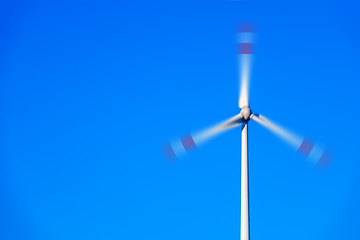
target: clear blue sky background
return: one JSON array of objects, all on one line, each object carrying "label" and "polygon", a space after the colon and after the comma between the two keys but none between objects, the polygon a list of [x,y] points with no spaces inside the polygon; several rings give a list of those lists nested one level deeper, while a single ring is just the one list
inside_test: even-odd
[{"label": "clear blue sky background", "polygon": [[256,112],[261,113],[288,128],[329,145],[336,155],[328,171],[318,171],[275,136],[254,122],[249,123],[251,239],[308,239],[359,239],[360,208],[359,143],[359,88],[360,18],[356,1],[288,0],[208,1],[73,1],[39,2],[0,1],[0,113],[0,239],[58,240],[99,239],[239,239],[240,213],[240,128],[236,129],[213,140],[190,156],[171,165],[163,159],[159,147],[166,139],[211,125],[238,113],[238,72],[235,40],[237,24],[245,20],[255,22],[257,31],[256,52],[251,81],[251,107]]}]

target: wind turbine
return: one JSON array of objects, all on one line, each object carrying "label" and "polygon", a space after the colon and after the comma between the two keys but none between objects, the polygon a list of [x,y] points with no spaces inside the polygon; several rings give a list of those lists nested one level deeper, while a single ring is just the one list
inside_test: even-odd
[{"label": "wind turbine", "polygon": [[274,133],[292,146],[296,150],[305,157],[312,161],[313,165],[318,165],[326,168],[331,162],[331,156],[328,149],[318,145],[306,138],[301,137],[289,131],[277,124],[259,114],[254,114],[250,108],[249,99],[249,83],[250,69],[253,53],[253,43],[254,33],[251,24],[247,23],[240,27],[238,42],[239,53],[238,51],[240,74],[240,87],[238,104],[241,109],[240,113],[222,122],[204,130],[181,138],[176,141],[167,143],[161,148],[166,159],[174,159],[181,156],[186,152],[190,152],[206,141],[219,134],[236,127],[242,126],[241,141],[241,208],[240,231],[240,240],[249,240],[249,197],[248,152],[248,121],[253,120],[260,124]]}]

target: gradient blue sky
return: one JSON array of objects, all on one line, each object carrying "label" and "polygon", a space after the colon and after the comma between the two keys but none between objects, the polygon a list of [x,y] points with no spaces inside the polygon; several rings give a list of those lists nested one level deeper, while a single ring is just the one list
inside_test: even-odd
[{"label": "gradient blue sky", "polygon": [[238,113],[238,74],[235,35],[238,23],[243,20],[256,22],[257,36],[250,97],[253,111],[261,113],[288,128],[329,145],[336,155],[328,171],[317,171],[279,139],[262,127],[253,122],[249,123],[251,239],[308,239],[359,239],[360,190],[359,159],[359,88],[360,18],[356,1],[324,1],[320,0],[288,1],[273,0],[223,1],[156,1],[0,1],[0,109],[0,239],[58,240],[87,239],[239,239],[240,219],[240,128],[218,137],[188,157],[171,165],[163,159],[158,146],[167,139],[211,125]]}]

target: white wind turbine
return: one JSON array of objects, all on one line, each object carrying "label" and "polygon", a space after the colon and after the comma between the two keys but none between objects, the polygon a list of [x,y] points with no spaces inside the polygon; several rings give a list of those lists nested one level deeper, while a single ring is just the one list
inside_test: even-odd
[{"label": "white wind turbine", "polygon": [[235,127],[242,126],[241,149],[241,209],[240,232],[240,240],[249,240],[249,212],[248,165],[248,123],[251,119],[254,120],[270,130],[288,143],[300,153],[317,165],[324,167],[328,166],[331,160],[331,156],[328,150],[312,142],[305,138],[300,137],[283,128],[261,115],[252,113],[249,102],[249,83],[250,67],[252,58],[253,42],[253,31],[250,24],[243,24],[239,32],[239,40],[238,44],[239,50],[240,80],[239,106],[241,109],[240,113],[229,119],[223,122],[199,132],[181,138],[176,141],[167,143],[163,146],[162,150],[165,157],[170,160],[179,157],[184,153],[188,152],[196,148],[207,140],[217,135]]}]

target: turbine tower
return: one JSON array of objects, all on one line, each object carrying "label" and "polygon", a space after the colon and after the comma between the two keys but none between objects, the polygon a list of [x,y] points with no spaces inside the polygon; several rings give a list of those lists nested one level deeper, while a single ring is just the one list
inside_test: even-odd
[{"label": "turbine tower", "polygon": [[240,240],[250,240],[249,217],[249,172],[248,164],[249,160],[248,155],[248,121],[253,120],[274,133],[286,142],[290,144],[295,150],[316,165],[323,167],[327,167],[330,163],[332,158],[328,149],[303,137],[297,135],[276,124],[262,115],[254,114],[250,108],[249,99],[249,83],[250,69],[253,53],[253,38],[254,32],[251,24],[247,23],[243,23],[240,28],[238,39],[238,51],[240,75],[239,80],[240,87],[238,104],[241,111],[236,115],[220,123],[199,132],[182,137],[174,141],[170,141],[163,145],[162,150],[164,157],[169,160],[175,159],[181,157],[185,152],[190,152],[198,147],[206,141],[219,134],[236,127],[242,126],[241,141],[241,202],[240,233]]}]

